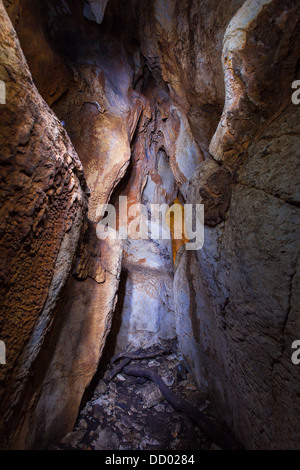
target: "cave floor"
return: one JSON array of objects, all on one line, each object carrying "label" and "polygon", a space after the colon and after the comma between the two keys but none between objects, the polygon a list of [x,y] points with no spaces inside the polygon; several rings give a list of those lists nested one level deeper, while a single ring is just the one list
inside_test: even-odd
[{"label": "cave floor", "polygon": [[[171,407],[154,383],[145,379],[133,377],[120,373],[111,381],[107,381],[109,370],[108,368],[103,378],[98,384],[91,399],[81,411],[73,431],[52,448],[62,450],[191,450],[207,450],[219,448],[208,438],[200,430],[187,416]],[[209,410],[209,404],[199,392],[191,375],[186,370],[181,355],[176,351],[171,354],[157,357],[153,359],[133,360],[130,364],[145,368],[150,368],[156,371],[174,392],[201,410]]]}]

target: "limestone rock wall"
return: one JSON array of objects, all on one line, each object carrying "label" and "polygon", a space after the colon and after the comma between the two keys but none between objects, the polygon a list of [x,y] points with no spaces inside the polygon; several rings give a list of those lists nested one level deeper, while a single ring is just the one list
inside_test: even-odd
[{"label": "limestone rock wall", "polygon": [[[129,206],[142,200],[142,188],[147,185],[147,178],[155,183],[163,201],[167,198],[171,202],[176,196],[175,183],[171,168],[166,188],[159,188],[160,177],[156,159],[160,143],[150,137],[152,132],[158,139],[157,122],[157,97],[149,92],[148,99],[133,86],[133,81],[140,79],[145,88],[148,77],[143,76],[143,59],[136,44],[127,43],[129,25],[124,24],[124,46],[110,21],[116,5],[108,13],[108,19],[100,29],[95,18],[85,19],[81,5],[66,2],[62,9],[59,1],[37,4],[34,0],[30,3],[19,1],[19,9],[8,5],[8,10],[12,16],[39,89],[67,130],[82,163],[90,193],[88,211],[73,270],[56,310],[57,320],[43,348],[50,354],[41,354],[35,369],[44,368],[43,377],[33,376],[30,405],[24,412],[26,416],[16,445],[39,448],[71,431],[77,416],[81,400],[97,369],[118,299],[117,295],[123,257],[129,261],[131,249],[123,251],[123,242],[109,240],[100,242],[96,234],[97,224],[103,214],[102,206],[112,201],[117,207],[119,193],[118,184],[130,174],[129,161],[140,161],[124,188],[129,200]],[[139,244],[138,249],[143,255],[145,273],[143,285],[140,273],[136,271],[140,260],[122,264],[124,269],[134,270],[130,275],[134,285],[127,290],[129,305],[137,304],[137,309],[124,309],[122,316],[127,331],[126,317],[134,326],[133,333],[143,344],[175,336],[173,300],[173,271],[171,249],[171,240],[162,248],[149,245]],[[123,335],[119,347],[136,346],[133,341]],[[160,255],[164,251],[170,265],[168,272]],[[140,311],[140,297],[142,290],[147,295],[143,303],[144,311]],[[43,68],[35,66],[43,61],[49,73],[45,78]],[[55,61],[63,64],[60,74],[56,75]],[[39,26],[33,31],[27,26],[36,22]],[[130,23],[132,4],[127,14]],[[101,30],[102,44],[97,40]],[[159,265],[153,270],[153,260]],[[130,57],[134,48],[135,60]],[[146,165],[148,152],[151,157]],[[33,36],[35,48],[31,46]],[[69,36],[75,41],[69,43]]]},{"label": "limestone rock wall", "polygon": [[299,371],[291,360],[291,345],[299,335],[299,313],[296,307],[298,293],[299,227],[299,149],[299,109],[291,104],[291,84],[298,74],[297,63],[299,55],[299,6],[294,2],[256,2],[246,1],[228,25],[223,41],[223,67],[226,86],[225,106],[218,126],[210,145],[210,153],[215,162],[209,160],[201,164],[190,184],[188,201],[204,203],[206,224],[204,248],[193,254],[183,253],[178,265],[174,283],[176,295],[179,340],[187,362],[194,373],[202,390],[212,399],[235,433],[247,448],[298,448],[300,427],[299,418]]},{"label": "limestone rock wall", "polygon": [[[70,47],[67,41],[62,41],[62,23],[66,34],[80,33],[80,21],[84,18],[82,9],[75,5],[71,15],[67,3],[60,9],[60,2],[44,5],[20,1],[18,11],[9,9],[11,15],[15,14],[16,25],[29,63],[33,68],[35,81],[44,97],[52,107],[70,136],[82,163],[89,190],[88,216],[81,220],[82,235],[69,278],[55,312],[57,320],[53,326],[36,364],[36,370],[44,369],[43,377],[35,373],[32,378],[30,404],[24,408],[24,418],[13,446],[42,448],[72,429],[77,416],[82,398],[97,369],[111,323],[112,315],[116,305],[123,249],[123,243],[111,240],[100,241],[96,234],[97,223],[101,218],[100,204],[108,203],[114,188],[124,175],[130,159],[130,132],[134,132],[135,122],[129,119],[131,101],[127,95],[130,82],[130,69],[126,61],[126,57],[117,44],[113,50],[119,55],[107,65],[97,47],[91,49],[89,42],[95,40],[94,21],[79,40],[83,47],[69,57]],[[43,61],[47,63],[49,74],[45,77],[42,66],[35,67]],[[63,65],[58,76],[55,67],[51,68],[56,60]],[[39,27],[35,30],[28,29],[28,25],[36,22]],[[31,39],[34,35],[36,47],[32,48]],[[119,58],[122,62],[119,71]],[[111,74],[115,77],[113,84]]]},{"label": "limestone rock wall", "polygon": [[82,166],[66,132],[58,119],[43,100],[36,89],[16,35],[2,2],[0,2],[0,78],[6,84],[6,103],[0,106],[1,120],[0,138],[1,142],[1,340],[5,341],[7,350],[6,365],[1,366],[1,425],[2,445],[8,439],[12,440],[18,435],[21,411],[28,406],[28,384],[35,369],[36,361],[54,320],[54,309],[72,267],[86,210],[86,186]]}]

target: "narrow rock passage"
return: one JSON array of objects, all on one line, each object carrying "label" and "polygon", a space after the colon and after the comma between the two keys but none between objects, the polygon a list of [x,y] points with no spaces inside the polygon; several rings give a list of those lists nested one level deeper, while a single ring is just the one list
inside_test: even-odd
[{"label": "narrow rock passage", "polygon": [[[111,368],[108,367],[102,379],[98,384],[91,399],[80,413],[73,432],[68,434],[62,441],[53,447],[57,449],[68,450],[77,449],[92,450],[206,450],[218,448],[215,443],[208,439],[192,421],[182,413],[175,411],[167,402],[157,386],[148,380],[134,377],[130,377],[122,373],[118,374],[110,381],[106,383],[111,374]],[[152,359],[132,360],[131,365],[154,370],[160,375],[165,383],[179,396],[187,400],[194,406],[211,415],[210,405],[197,389],[192,377],[185,368],[182,357],[176,348],[170,355],[161,355]],[[154,353],[162,349],[161,346],[156,345],[146,350]]]}]

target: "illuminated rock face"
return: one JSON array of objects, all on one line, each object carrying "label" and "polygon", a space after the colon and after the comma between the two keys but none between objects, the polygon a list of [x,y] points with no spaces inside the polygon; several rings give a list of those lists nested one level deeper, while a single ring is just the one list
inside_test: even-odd
[{"label": "illuminated rock face", "polygon": [[47,335],[56,319],[54,312],[60,295],[70,273],[82,228],[87,205],[86,186],[82,166],[66,132],[58,119],[40,96],[34,84],[14,30],[1,1],[0,6],[1,31],[0,36],[1,78],[6,84],[6,104],[1,106],[1,128],[0,132],[1,150],[1,339],[5,342],[7,354],[5,367],[1,366],[1,417],[2,441],[7,437],[18,440],[19,429],[15,421],[29,404],[28,400],[32,392],[29,380],[35,372],[41,377],[44,370],[36,371],[36,363],[45,346]]},{"label": "illuminated rock face", "polygon": [[[175,303],[178,307],[179,340],[187,362],[193,371],[201,389],[213,399],[234,431],[248,448],[297,448],[300,430],[299,416],[298,373],[291,361],[291,346],[294,338],[299,336],[299,316],[296,312],[299,280],[299,245],[296,226],[299,222],[299,183],[295,178],[299,162],[296,142],[299,138],[299,109],[291,104],[290,88],[296,74],[295,64],[299,48],[294,39],[299,22],[299,6],[291,2],[283,8],[280,2],[245,2],[232,19],[224,35],[222,57],[226,91],[224,111],[210,144],[210,152],[215,162],[204,161],[191,181],[188,200],[206,205],[206,222],[205,243],[202,250],[191,255],[184,253],[179,261],[174,283]],[[266,22],[277,26],[265,29]]]},{"label": "illuminated rock face", "polygon": [[[21,448],[42,447],[72,430],[81,400],[97,369],[111,326],[117,323],[116,350],[146,346],[177,335],[181,351],[200,388],[246,448],[297,448],[300,440],[298,370],[290,359],[292,342],[300,337],[300,325],[296,310],[299,284],[296,222],[299,216],[298,156],[299,150],[299,106],[291,105],[291,84],[296,78],[299,53],[299,2],[274,0],[175,1],[171,0],[86,1],[8,0],[3,2],[15,27],[21,46],[0,2],[1,22],[0,77],[7,85],[7,106],[0,105],[3,206],[2,290],[3,310],[0,340],[7,342],[8,366],[4,371],[2,445]],[[202,251],[190,252],[181,247],[173,264],[171,240],[100,241],[96,234],[100,205],[110,203],[117,207],[121,195],[128,197],[129,207],[138,203],[172,204],[174,200],[205,205],[205,242]]]}]

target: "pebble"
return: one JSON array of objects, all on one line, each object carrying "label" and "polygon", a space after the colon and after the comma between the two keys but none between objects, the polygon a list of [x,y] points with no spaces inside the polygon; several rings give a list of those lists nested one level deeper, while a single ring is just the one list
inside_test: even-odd
[{"label": "pebble", "polygon": [[174,361],[177,357],[177,355],[173,353],[173,354],[167,356],[168,361]]},{"label": "pebble", "polygon": [[166,408],[166,412],[171,413],[175,412],[174,411],[174,409],[169,405],[167,405]]},{"label": "pebble", "polygon": [[[99,397],[99,398],[93,401],[92,404],[93,407],[98,405],[99,406],[104,405],[102,404],[107,404],[107,401],[103,398],[105,397]],[[88,411],[91,411],[92,407],[88,407]]]},{"label": "pebble", "polygon": [[164,398],[157,386],[152,383],[145,385],[140,391],[139,389],[137,393],[141,395],[143,400],[143,407],[144,409],[153,407],[154,406],[160,403]]},{"label": "pebble", "polygon": [[113,391],[114,392],[116,392],[117,388],[116,383],[114,382],[110,382],[109,385],[109,389]]},{"label": "pebble", "polygon": [[121,382],[127,381],[126,380],[126,379],[122,374],[118,374],[116,377],[117,380]]},{"label": "pebble", "polygon": [[155,360],[151,360],[150,362],[149,360],[148,367],[153,367],[153,366],[157,367],[161,365],[160,364],[159,362]]},{"label": "pebble", "polygon": [[78,424],[78,429],[87,429],[88,426],[86,420],[82,419],[81,419]]},{"label": "pebble", "polygon": [[159,412],[163,412],[162,413],[166,411],[165,408],[166,407],[162,404],[159,404],[154,407],[155,411]]},{"label": "pebble", "polygon": [[132,420],[131,420],[129,416],[125,415],[122,415],[120,421],[121,425],[126,427],[127,428],[132,428],[133,426]]},{"label": "pebble", "polygon": [[107,386],[104,381],[100,380],[99,384],[98,385],[95,390],[95,393],[98,394],[105,394],[107,390]]},{"label": "pebble", "polygon": [[162,379],[167,386],[172,387],[174,385],[175,379],[173,376],[165,376],[167,377],[162,377]]},{"label": "pebble", "polygon": [[84,430],[80,430],[73,432],[69,433],[63,438],[61,442],[66,445],[69,445],[74,447],[78,445],[78,443],[82,440],[86,433],[86,431]]}]

